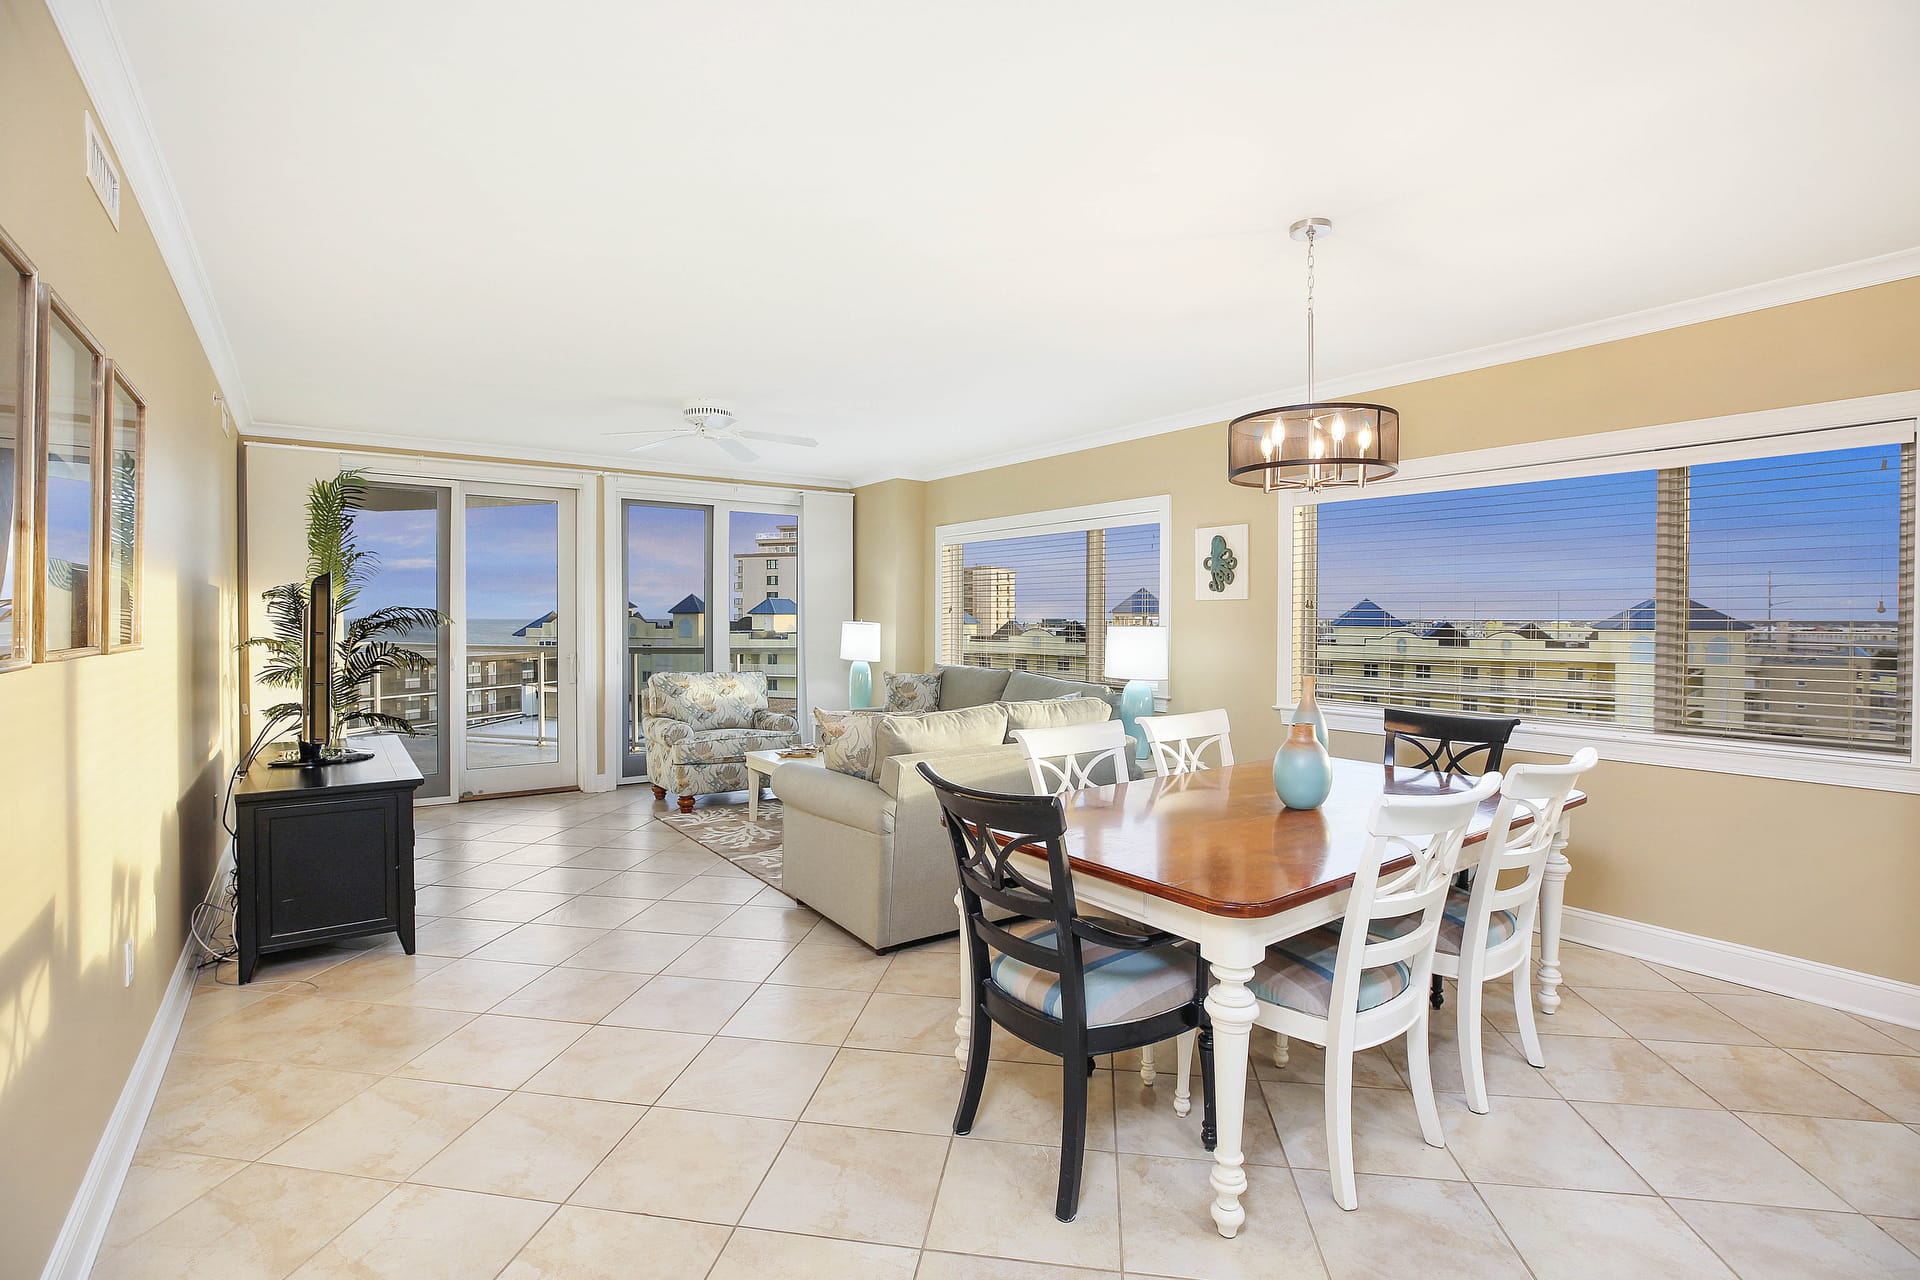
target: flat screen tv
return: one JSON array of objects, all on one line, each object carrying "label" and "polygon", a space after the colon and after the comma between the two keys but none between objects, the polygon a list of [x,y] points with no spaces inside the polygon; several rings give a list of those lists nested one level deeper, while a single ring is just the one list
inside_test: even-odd
[{"label": "flat screen tv", "polygon": [[309,592],[303,644],[305,669],[303,676],[302,717],[299,738],[299,754],[303,762],[320,762],[330,738],[332,702],[332,656],[334,649],[334,616],[330,574],[322,574],[312,579]]}]

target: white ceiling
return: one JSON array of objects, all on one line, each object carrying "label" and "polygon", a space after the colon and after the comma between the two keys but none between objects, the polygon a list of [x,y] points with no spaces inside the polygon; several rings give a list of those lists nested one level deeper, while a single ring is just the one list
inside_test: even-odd
[{"label": "white ceiling", "polygon": [[719,397],[750,426],[819,436],[818,450],[765,446],[762,466],[744,470],[699,441],[642,454],[646,463],[716,473],[864,479],[945,472],[1139,424],[1207,421],[1219,407],[1287,392],[1303,380],[1302,255],[1285,225],[1309,213],[1336,221],[1320,265],[1323,383],[1920,247],[1920,101],[1911,82],[1920,18],[1913,0],[1609,0],[1608,4],[975,1],[949,4],[806,0],[806,4],[342,0],[303,6],[204,0],[109,0],[126,54],[226,330],[255,423],[625,458],[606,431],[667,424],[686,397]]}]

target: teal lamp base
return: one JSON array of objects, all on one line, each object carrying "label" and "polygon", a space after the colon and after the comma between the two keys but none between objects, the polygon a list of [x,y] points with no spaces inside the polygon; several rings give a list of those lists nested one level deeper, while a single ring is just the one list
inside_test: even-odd
[{"label": "teal lamp base", "polygon": [[1126,733],[1136,741],[1136,759],[1144,761],[1148,758],[1149,750],[1145,737],[1138,725],[1139,718],[1149,717],[1154,713],[1153,686],[1148,680],[1130,680],[1124,687],[1119,706],[1120,715]]},{"label": "teal lamp base", "polygon": [[866,709],[871,705],[872,683],[870,664],[865,661],[854,661],[851,665],[849,680],[849,705],[851,709]]}]

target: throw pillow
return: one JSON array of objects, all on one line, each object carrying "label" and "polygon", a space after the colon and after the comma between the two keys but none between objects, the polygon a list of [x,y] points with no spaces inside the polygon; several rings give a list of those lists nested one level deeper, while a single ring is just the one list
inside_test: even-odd
[{"label": "throw pillow", "polygon": [[940,673],[924,674],[883,672],[887,697],[885,710],[891,714],[915,714],[933,712],[938,709],[941,680]]},{"label": "throw pillow", "polygon": [[922,754],[968,748],[995,746],[1006,740],[1006,714],[997,704],[912,716],[880,716],[876,737],[877,759],[882,761],[893,756]]},{"label": "throw pillow", "polygon": [[877,777],[880,760],[875,744],[875,731],[882,714],[869,710],[838,711],[815,709],[813,713],[817,729],[817,741],[822,753],[823,764],[830,770],[872,781]]},{"label": "throw pillow", "polygon": [[1099,698],[1069,697],[1051,700],[997,703],[1007,714],[1007,741],[1012,741],[1011,734],[1014,730],[1051,728],[1105,721],[1113,717],[1113,708]]}]

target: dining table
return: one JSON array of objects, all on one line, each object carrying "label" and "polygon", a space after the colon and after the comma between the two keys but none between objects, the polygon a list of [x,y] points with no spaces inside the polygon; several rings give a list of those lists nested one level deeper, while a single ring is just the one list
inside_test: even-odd
[{"label": "dining table", "polygon": [[[1130,919],[1194,942],[1210,966],[1212,983],[1205,1004],[1213,1029],[1217,1135],[1210,1176],[1212,1217],[1222,1237],[1234,1238],[1246,1220],[1243,1127],[1256,999],[1247,985],[1271,944],[1341,918],[1366,840],[1371,803],[1382,794],[1430,795],[1469,790],[1476,779],[1467,776],[1334,758],[1332,791],[1319,809],[1290,810],[1278,799],[1266,761],[1086,788],[1062,795],[1067,823],[1064,841],[1078,905]],[[1560,1007],[1560,944],[1569,815],[1587,799],[1576,791],[1563,809],[1542,883],[1537,1001],[1543,1015]],[[1470,825],[1462,865],[1490,831],[1498,797],[1484,801]],[[956,1054],[964,1063],[972,1008],[963,993],[959,1005]],[[967,987],[969,930],[961,919],[961,991]],[[1383,871],[1411,863],[1406,857],[1384,864]]]}]

